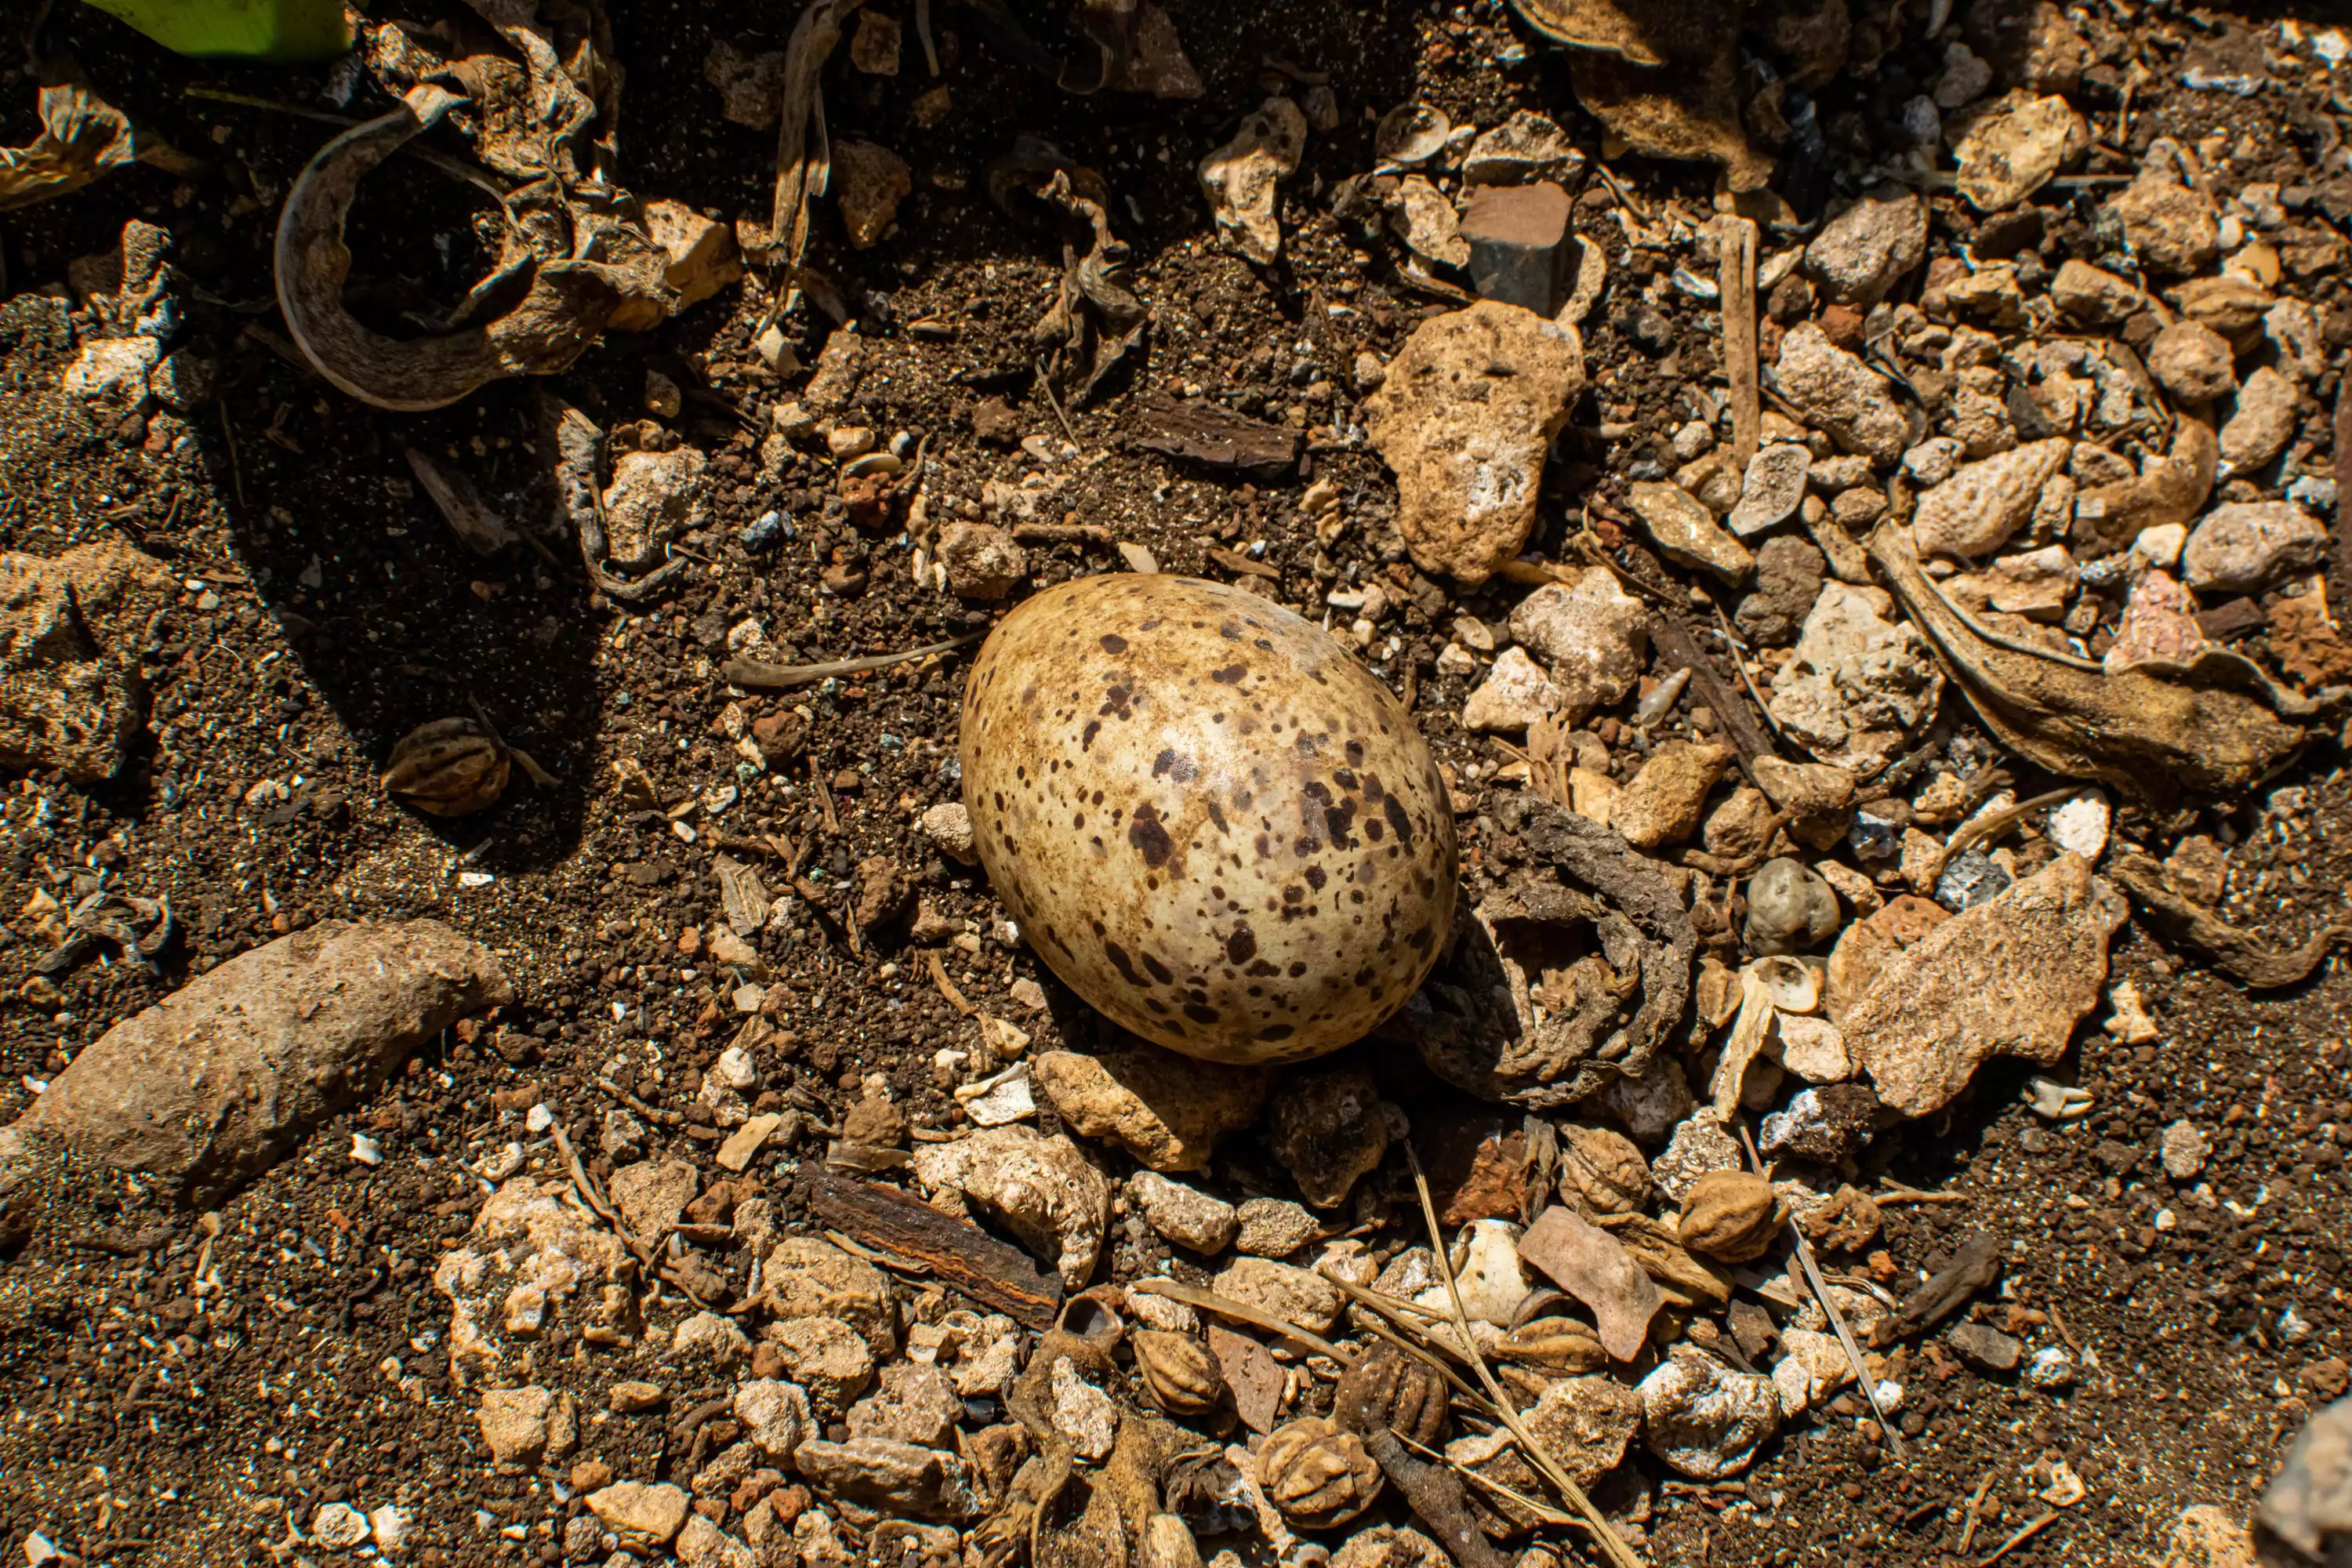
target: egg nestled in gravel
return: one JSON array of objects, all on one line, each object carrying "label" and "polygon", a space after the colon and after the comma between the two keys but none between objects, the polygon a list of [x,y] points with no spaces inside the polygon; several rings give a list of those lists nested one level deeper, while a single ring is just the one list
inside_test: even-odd
[{"label": "egg nestled in gravel", "polygon": [[1429,749],[1397,699],[1322,628],[1255,595],[1222,584],[1163,575],[1123,574],[1080,579],[1040,593],[1011,612],[984,642],[966,685],[961,742],[963,794],[982,864],[1034,950],[1083,999],[1132,1033],[1193,1058],[1261,1065],[1319,1056],[1360,1038],[1402,1005],[1425,978],[1449,938],[1456,894],[1456,843],[1448,794]]}]

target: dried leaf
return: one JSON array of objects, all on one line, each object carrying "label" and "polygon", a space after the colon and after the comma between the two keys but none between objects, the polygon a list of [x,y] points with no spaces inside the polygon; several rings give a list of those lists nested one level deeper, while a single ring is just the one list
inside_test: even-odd
[{"label": "dried leaf", "polygon": [[2262,683],[2258,671],[2242,658],[2205,659],[2173,680],[2141,666],[2112,672],[1991,637],[1950,603],[1925,575],[1905,529],[1883,524],[1870,538],[1869,559],[1990,730],[2006,745],[2062,777],[2095,779],[2144,794],[2162,794],[2178,787],[2215,795],[2242,789],[2267,776],[2301,748],[2305,733],[2242,688]]},{"label": "dried leaf", "polygon": [[1613,1237],[1564,1207],[1553,1207],[1538,1218],[1517,1245],[1520,1257],[1557,1282],[1593,1312],[1602,1345],[1615,1361],[1631,1361],[1647,1342],[1649,1324],[1662,1303],[1657,1288],[1629,1250]]},{"label": "dried leaf", "polygon": [[89,0],[91,4],[175,53],[198,58],[238,58],[289,62],[329,60],[348,51],[353,43],[348,12],[341,0]]},{"label": "dried leaf", "polygon": [[517,541],[517,535],[504,518],[489,508],[474,484],[465,474],[445,466],[419,447],[409,447],[403,455],[428,497],[463,542],[478,554],[487,556]]},{"label": "dried leaf", "polygon": [[107,170],[134,161],[132,138],[128,119],[85,89],[71,85],[43,86],[37,99],[44,131],[33,142],[22,147],[0,149],[0,210],[26,205],[79,189]]},{"label": "dried leaf", "polygon": [[1286,1379],[1268,1350],[1256,1341],[1212,1322],[1206,1330],[1209,1347],[1216,1357],[1240,1417],[1252,1430],[1263,1433],[1272,1430]]}]

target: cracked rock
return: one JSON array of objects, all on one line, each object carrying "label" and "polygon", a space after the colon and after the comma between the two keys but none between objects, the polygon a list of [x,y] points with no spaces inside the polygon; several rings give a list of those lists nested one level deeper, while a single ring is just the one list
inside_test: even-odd
[{"label": "cracked rock", "polygon": [[1822,761],[1859,771],[1873,771],[1933,715],[1943,686],[1943,675],[1916,627],[1892,620],[1893,602],[1884,590],[1825,582],[1798,642],[1794,659],[1784,668],[1769,703],[1773,717],[1788,734]]},{"label": "cracked rock", "polygon": [[1342,1204],[1359,1178],[1379,1166],[1392,1136],[1402,1133],[1402,1112],[1381,1100],[1370,1074],[1355,1068],[1297,1074],[1287,1080],[1273,1106],[1267,1142],[1272,1152],[1292,1176],[1307,1204],[1326,1209]]},{"label": "cracked rock", "polygon": [[1680,1348],[1638,1384],[1643,1413],[1643,1441],[1652,1453],[1681,1474],[1703,1480],[1721,1480],[1744,1469],[1780,1427],[1780,1398],[1771,1378],[1735,1371],[1702,1352]]},{"label": "cracked rock", "polygon": [[1894,464],[1917,437],[1910,416],[1897,401],[1888,382],[1853,354],[1837,346],[1817,323],[1807,320],[1786,333],[1773,374],[1774,388],[1806,422],[1828,431],[1840,444],[1881,464]]},{"label": "cracked rock", "polygon": [[1204,1255],[1222,1251],[1234,1241],[1240,1222],[1234,1206],[1150,1170],[1138,1173],[1129,1183],[1129,1193],[1153,1230],[1171,1241]]},{"label": "cracked rock", "polygon": [[2301,506],[2286,501],[2230,503],[2214,508],[2190,532],[2181,557],[2188,585],[2200,592],[2252,593],[2270,586],[2287,573],[2316,564],[2327,542],[2324,526]]},{"label": "cracked rock", "polygon": [[1270,266],[1280,254],[1282,236],[1276,210],[1279,182],[1295,173],[1304,151],[1308,129],[1305,115],[1290,99],[1274,95],[1244,120],[1234,138],[1202,160],[1198,169],[1200,183],[1210,201],[1218,230],[1245,259]]},{"label": "cracked rock", "polygon": [[1805,267],[1833,300],[1865,306],[1880,301],[1903,276],[1919,265],[1926,253],[1928,226],[1927,209],[1916,195],[1892,186],[1867,192],[1825,225],[1805,251]]},{"label": "cracked rock", "polygon": [[1919,553],[1969,559],[1997,552],[2031,521],[2046,489],[2065,466],[2074,443],[2066,437],[2050,437],[1961,466],[1951,477],[1920,496],[1911,526]]},{"label": "cracked rock", "polygon": [[1648,611],[1639,601],[1623,591],[1611,573],[1598,570],[1586,573],[1575,584],[1546,584],[1529,594],[1511,613],[1512,636],[1547,664],[1557,697],[1556,711],[1563,724],[1576,725],[1592,711],[1621,700],[1632,689],[1643,670],[1647,647]]},{"label": "cracked rock", "polygon": [[1108,1183],[1066,1136],[1045,1136],[1024,1125],[982,1129],[953,1142],[921,1145],[911,1157],[914,1173],[937,1200],[960,1198],[1010,1230],[1035,1254],[1055,1263],[1066,1287],[1080,1288],[1094,1269],[1108,1222]]},{"label": "cracked rock", "polygon": [[1586,380],[1578,333],[1513,305],[1483,300],[1422,322],[1387,369],[1381,386],[1363,405],[1370,437],[1397,478],[1401,500],[1399,525],[1414,561],[1424,572],[1451,574],[1466,586],[1476,586],[1520,552],[1532,527],[1545,456]]},{"label": "cracked rock", "polygon": [[1905,1117],[1928,1116],[1961,1094],[1982,1062],[1995,1056],[2013,1056],[2047,1066],[2062,1058],[2078,1021],[2104,998],[2109,940],[2127,913],[2122,895],[2095,877],[2081,857],[2063,853],[2047,867],[1943,923],[1886,961],[1874,980],[1838,1021],[1852,1059],[1869,1075],[1882,1101]]},{"label": "cracked rock", "polygon": [[1044,1053],[1034,1063],[1034,1080],[1072,1131],[1086,1138],[1114,1141],[1150,1170],[1163,1173],[1205,1168],[1218,1140],[1255,1121],[1264,1104],[1267,1079],[1264,1070],[1201,1061],[1139,1044],[1133,1047],[1088,1055],[1065,1051]]}]

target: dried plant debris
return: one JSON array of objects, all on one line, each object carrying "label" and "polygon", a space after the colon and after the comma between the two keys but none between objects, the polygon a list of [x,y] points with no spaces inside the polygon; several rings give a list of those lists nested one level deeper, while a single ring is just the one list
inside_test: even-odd
[{"label": "dried plant debris", "polygon": [[[336,136],[307,165],[288,195],[277,230],[275,265],[278,300],[293,340],[311,366],[340,389],[378,407],[412,412],[448,405],[496,379],[565,370],[608,326],[639,329],[657,324],[683,302],[668,277],[671,260],[626,193],[613,183],[607,157],[620,85],[598,12],[567,9],[562,26],[540,18],[535,5],[493,7],[482,9],[520,60],[490,48],[462,54],[445,51],[439,35],[387,23],[371,30],[366,55],[378,78],[402,95],[401,107]],[[487,171],[474,180],[500,205],[501,253],[496,268],[425,338],[396,341],[362,325],[342,303],[353,260],[342,237],[347,216],[367,174],[463,103],[480,128],[474,150]]]},{"label": "dried plant debris", "polygon": [[2220,918],[2216,912],[2177,889],[2162,864],[2145,855],[2126,853],[2116,856],[2107,865],[2108,873],[2141,908],[2144,918],[2164,935],[2209,957],[2222,969],[2252,989],[2274,989],[2296,984],[2309,977],[2329,952],[2352,937],[2352,925],[2331,924],[2292,949],[2278,949]]},{"label": "dried plant debris", "polygon": [[2212,795],[2243,788],[2271,774],[2305,743],[2305,731],[2244,690],[2242,672],[2227,683],[2200,670],[2173,680],[2137,668],[2114,671],[1985,634],[1926,576],[1903,530],[1881,526],[1869,542],[1870,560],[1985,724],[2004,744],[2061,776],[2100,780],[2137,793],[2160,794],[2181,788]]},{"label": "dried plant debris", "polygon": [[1480,1097],[1540,1108],[1555,1107],[1595,1094],[1615,1079],[1641,1078],[1688,1004],[1697,939],[1674,885],[1613,831],[1546,801],[1531,805],[1521,836],[1535,863],[1551,870],[1523,873],[1458,921],[1454,948],[1400,1016],[1401,1026],[1439,1076]]},{"label": "dried plant debris", "polygon": [[201,166],[150,133],[140,132],[121,111],[104,101],[67,61],[54,61],[47,69],[36,100],[42,131],[31,142],[16,147],[0,147],[0,211],[29,205],[77,191],[113,169],[142,161],[175,173],[189,174]]},{"label": "dried plant debris", "polygon": [[1045,203],[1064,216],[1085,238],[1085,248],[1066,238],[1062,247],[1064,276],[1053,304],[1030,330],[1030,340],[1043,360],[1043,377],[1080,405],[1093,399],[1104,382],[1140,343],[1150,321],[1148,310],[1133,291],[1128,268],[1130,248],[1112,236],[1103,196],[1083,193],[1066,169],[1055,168],[1034,192]]},{"label": "dried plant debris", "polygon": [[1606,0],[1514,0],[1514,7],[1532,28],[1574,50],[1570,73],[1579,101],[1637,153],[1658,157],[1711,162],[1723,166],[1734,191],[1759,189],[1771,174],[1771,160],[1751,146],[1742,121],[1738,47],[1742,5],[1718,0],[1668,0],[1662,4]]}]

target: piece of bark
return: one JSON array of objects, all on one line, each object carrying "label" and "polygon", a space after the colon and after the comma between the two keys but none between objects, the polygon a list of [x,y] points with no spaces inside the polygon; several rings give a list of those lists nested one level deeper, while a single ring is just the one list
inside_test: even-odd
[{"label": "piece of bark", "polygon": [[1760,446],[1759,351],[1756,289],[1757,226],[1752,219],[1728,215],[1716,219],[1718,253],[1718,289],[1722,320],[1722,339],[1733,424],[1731,455],[1743,469]]},{"label": "piece of bark", "polygon": [[1517,1253],[1593,1311],[1602,1346],[1615,1361],[1631,1361],[1646,1344],[1649,1326],[1662,1302],[1656,1286],[1622,1242],[1563,1206],[1547,1210],[1519,1241]]},{"label": "piece of bark", "polygon": [[1245,417],[1201,400],[1176,401],[1152,395],[1144,401],[1141,411],[1147,428],[1136,443],[1146,449],[1194,461],[1213,468],[1272,475],[1296,461],[1300,437],[1297,431]]},{"label": "piece of bark", "polygon": [[1726,680],[1699,649],[1688,628],[1674,615],[1661,611],[1651,616],[1651,639],[1669,661],[1689,668],[1693,686],[1722,724],[1739,754],[1742,770],[1752,777],[1752,766],[1757,757],[1777,755],[1769,735],[1759,721],[1746,694]]},{"label": "piece of bark", "polygon": [[1266,1347],[1255,1340],[1213,1322],[1206,1329],[1207,1344],[1218,1362],[1239,1417],[1252,1429],[1262,1434],[1271,1431],[1286,1379]]},{"label": "piece of bark", "polygon": [[1882,1344],[1922,1332],[1963,1309],[1977,1293],[1990,1287],[2000,1277],[2002,1245],[1998,1234],[1976,1229],[1966,1234],[1950,1260],[1907,1296],[1892,1317],[1883,1321],[1875,1339]]},{"label": "piece of bark", "polygon": [[1039,1270],[1028,1254],[899,1190],[849,1179],[825,1171],[817,1176],[810,1207],[819,1217],[862,1243],[928,1268],[944,1282],[987,1307],[1005,1312],[1024,1326],[1039,1331],[1052,1326],[1064,1297],[1060,1279]]},{"label": "piece of bark", "polygon": [[2344,498],[2352,496],[2352,376],[2340,380],[2333,417],[2335,471],[2338,500],[2327,584],[2335,603],[2352,605],[2352,507],[2345,504]]},{"label": "piece of bark", "polygon": [[2126,853],[2112,858],[2107,872],[2141,908],[2142,916],[2170,940],[2209,954],[2221,967],[2252,989],[2273,989],[2296,984],[2307,978],[2336,945],[2352,933],[2352,927],[2330,924],[2294,949],[2279,950],[2264,944],[2173,889],[2161,864],[2148,857]]}]

